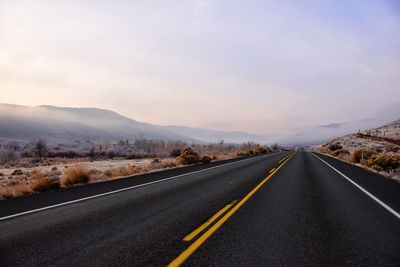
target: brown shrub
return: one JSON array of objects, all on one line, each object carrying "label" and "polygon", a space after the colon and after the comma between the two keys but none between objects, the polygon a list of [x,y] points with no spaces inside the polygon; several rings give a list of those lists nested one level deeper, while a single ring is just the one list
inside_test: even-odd
[{"label": "brown shrub", "polygon": [[161,162],[159,158],[154,158],[151,163],[152,164],[159,164]]},{"label": "brown shrub", "polygon": [[4,186],[0,187],[0,197],[4,199],[13,198],[19,196],[26,195],[32,193],[32,190],[30,186],[26,184],[18,184],[14,185]]},{"label": "brown shrub", "polygon": [[248,157],[250,155],[248,151],[240,151],[239,153],[238,151],[236,155],[239,157]]},{"label": "brown shrub", "polygon": [[161,160],[158,158],[154,158],[151,163],[151,168],[156,169],[161,168]]},{"label": "brown shrub", "polygon": [[389,171],[394,170],[398,168],[400,168],[400,156],[392,155],[378,154],[370,157],[367,162],[367,165],[377,170]]},{"label": "brown shrub", "polygon": [[174,160],[164,160],[163,162],[162,160],[161,167],[162,168],[172,168],[177,166],[177,162]]},{"label": "brown shrub", "polygon": [[340,149],[344,148],[338,143],[333,144],[329,145],[329,149],[332,151],[342,150]]},{"label": "brown shrub", "polygon": [[181,156],[177,158],[178,163],[181,164],[186,165],[199,163],[200,159],[200,157],[196,155],[189,155],[185,156],[181,155]]},{"label": "brown shrub", "polygon": [[62,184],[66,186],[70,186],[76,184],[82,183],[86,183],[90,181],[90,173],[88,169],[83,165],[76,165],[72,167],[71,167],[66,170],[62,179]]},{"label": "brown shrub", "polygon": [[22,170],[18,169],[14,170],[11,174],[12,175],[19,175],[17,176],[22,175],[23,175],[23,174]]},{"label": "brown shrub", "polygon": [[350,155],[350,152],[344,149],[341,149],[337,150],[333,152],[332,153],[333,156],[337,157],[343,155]]},{"label": "brown shrub", "polygon": [[173,149],[175,150],[171,151],[170,156],[176,158],[180,156],[181,154],[181,150],[177,149]]},{"label": "brown shrub", "polygon": [[45,175],[41,172],[37,170],[33,170],[35,171],[32,171],[32,175],[30,185],[33,191],[40,192],[46,191],[48,190],[52,190],[56,189],[60,187],[60,183],[58,179],[52,179],[52,178]]},{"label": "brown shrub", "polygon": [[6,199],[13,198],[14,196],[14,190],[11,189],[13,189],[12,187],[14,186],[3,186],[5,187],[0,187],[0,194],[1,198]]},{"label": "brown shrub", "polygon": [[218,159],[218,155],[214,153],[210,155],[210,156],[212,160],[217,160]]},{"label": "brown shrub", "polygon": [[268,147],[260,146],[262,145],[257,145],[254,150],[254,153],[257,155],[261,154],[265,154],[269,152],[268,149]]},{"label": "brown shrub", "polygon": [[212,158],[209,156],[206,155],[201,158],[201,162],[206,163],[208,163],[212,161]]},{"label": "brown shrub", "polygon": [[108,177],[112,177],[113,175],[111,171],[109,170],[105,170],[104,173],[104,175]]},{"label": "brown shrub", "polygon": [[355,163],[361,163],[361,160],[363,157],[364,161],[367,161],[371,156],[375,154],[376,153],[372,150],[360,149],[361,150],[357,150],[353,153],[352,160]]},{"label": "brown shrub", "polygon": [[136,167],[120,167],[118,168],[119,176],[128,176],[134,174],[135,172]]},{"label": "brown shrub", "polygon": [[177,159],[177,162],[180,164],[186,165],[198,163],[200,160],[200,158],[197,153],[193,151],[194,150],[190,147],[184,147],[186,148],[182,149],[181,154]]},{"label": "brown shrub", "polygon": [[194,151],[191,147],[186,147],[182,149],[181,152],[181,156],[187,156],[192,155],[196,156],[199,155],[195,152]]},{"label": "brown shrub", "polygon": [[128,176],[134,174],[133,167],[130,168],[126,167],[120,167],[114,171],[113,175],[114,177],[123,176]]}]

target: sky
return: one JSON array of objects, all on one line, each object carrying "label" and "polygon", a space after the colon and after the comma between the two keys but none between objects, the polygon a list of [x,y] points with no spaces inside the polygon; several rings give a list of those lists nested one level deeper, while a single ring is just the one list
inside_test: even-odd
[{"label": "sky", "polygon": [[322,136],[327,130],[338,129],[349,130],[344,126],[363,122],[367,125],[400,117],[400,3],[394,0],[312,1],[209,1],[203,0],[161,1],[102,1],[0,0],[0,102],[33,106],[45,104],[72,107],[94,107],[110,109],[136,120],[164,125],[180,125],[232,131],[243,131],[270,136],[288,135],[301,136],[314,129]]}]

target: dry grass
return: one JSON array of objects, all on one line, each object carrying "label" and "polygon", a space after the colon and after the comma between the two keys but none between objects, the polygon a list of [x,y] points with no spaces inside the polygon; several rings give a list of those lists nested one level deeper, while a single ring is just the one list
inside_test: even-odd
[{"label": "dry grass", "polygon": [[53,179],[49,177],[40,171],[35,169],[32,173],[30,185],[32,190],[37,192],[41,192],[51,190],[57,189],[60,187],[60,183],[58,179]]},{"label": "dry grass", "polygon": [[163,160],[161,163],[161,168],[173,168],[178,166],[177,162],[175,161],[177,160]]},{"label": "dry grass", "polygon": [[0,197],[4,199],[12,198],[24,195],[30,194],[32,193],[32,189],[29,185],[25,184],[19,184],[15,185],[12,185],[0,187]]},{"label": "dry grass", "polygon": [[139,160],[119,162],[107,161],[101,164],[97,162],[87,162],[86,164],[79,162],[72,164],[57,166],[39,167],[28,169],[23,169],[11,170],[7,173],[0,174],[0,199],[11,198],[39,192],[57,189],[63,186],[67,187],[76,184],[83,184],[83,183],[104,181],[112,179],[117,179],[169,168],[174,168],[186,164],[190,164],[234,157],[234,154],[218,155],[212,154],[209,156],[200,156],[190,148],[186,148],[183,152],[185,162],[180,162],[179,159],[160,159],[156,158],[152,160],[147,159],[139,161]]},{"label": "dry grass", "polygon": [[149,172],[152,170],[154,170],[154,167],[145,167],[133,166],[130,166],[126,167],[120,167],[111,171],[113,179],[114,178],[128,176]]},{"label": "dry grass", "polygon": [[135,173],[135,167],[119,167],[119,168],[115,170],[112,173],[114,174],[111,176],[116,177],[123,176],[127,176],[131,175]]},{"label": "dry grass", "polygon": [[66,170],[62,179],[62,184],[65,186],[70,186],[76,184],[80,184],[89,182],[91,177],[89,169],[84,165],[82,164],[78,164],[76,165],[71,167]]}]

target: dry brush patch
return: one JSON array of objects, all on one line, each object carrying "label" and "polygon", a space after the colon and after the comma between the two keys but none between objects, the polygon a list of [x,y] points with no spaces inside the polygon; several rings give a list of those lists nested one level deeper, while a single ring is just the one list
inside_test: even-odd
[{"label": "dry brush patch", "polygon": [[354,163],[365,163],[360,161],[364,160],[365,161],[366,161],[372,157],[372,156],[376,154],[377,153],[373,150],[369,149],[362,149],[354,151],[353,156],[352,154],[352,159]]},{"label": "dry brush patch", "polygon": [[31,174],[31,178],[30,185],[33,191],[40,192],[57,189],[60,187],[60,182],[58,178],[59,177],[51,177],[51,173],[44,174],[44,173],[38,170],[33,170]]},{"label": "dry brush patch", "polygon": [[126,166],[120,167],[116,169],[110,171],[111,173],[111,177],[113,178],[117,178],[135,175],[145,173],[150,171],[152,169],[149,167],[143,167],[137,166],[131,165],[133,166]]},{"label": "dry brush patch", "polygon": [[25,195],[30,194],[33,192],[31,187],[27,184],[25,183],[21,183],[19,184],[4,186],[0,187],[0,196],[3,200],[4,199],[12,198]]},{"label": "dry brush patch", "polygon": [[400,156],[394,155],[390,155],[379,153],[381,154],[376,154],[371,156],[366,162],[367,166],[371,167],[378,171],[392,172],[400,169]]},{"label": "dry brush patch", "polygon": [[161,163],[161,168],[173,168],[178,166],[179,164],[175,161],[177,160],[163,160]]},{"label": "dry brush patch", "polygon": [[359,166],[373,172],[378,173],[383,176],[389,178],[396,180],[400,182],[400,153],[384,151],[378,148],[366,148],[356,149],[351,153],[347,150],[336,145],[333,151],[327,144],[325,146],[315,149],[317,152],[324,153],[346,162],[352,164]]},{"label": "dry brush patch", "polygon": [[[200,154],[191,147],[184,147],[179,153],[175,152],[176,158],[163,158],[124,160],[91,161],[84,162],[80,159],[69,163],[62,161],[57,164],[45,166],[16,169],[12,171],[7,171],[0,176],[2,183],[0,187],[0,198],[10,198],[40,192],[57,189],[61,187],[68,187],[77,184],[84,184],[90,182],[96,182],[122,178],[164,169],[169,168],[175,168],[184,165],[203,163],[235,157],[235,152],[219,154],[213,153],[202,153]],[[265,149],[257,145],[254,150],[249,149],[245,151],[251,154],[265,153]]]},{"label": "dry brush patch", "polygon": [[81,164],[77,164],[77,165],[67,168],[62,179],[62,184],[65,186],[70,186],[76,184],[80,184],[87,183],[89,182],[91,177],[90,172],[90,171],[85,165]]}]

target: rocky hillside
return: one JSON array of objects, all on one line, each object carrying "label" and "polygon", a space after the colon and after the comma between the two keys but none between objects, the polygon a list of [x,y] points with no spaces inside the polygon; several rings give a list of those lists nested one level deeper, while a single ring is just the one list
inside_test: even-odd
[{"label": "rocky hillside", "polygon": [[378,128],[367,130],[337,138],[325,144],[312,148],[317,151],[328,154],[351,163],[359,164],[365,167],[378,172],[386,176],[400,181],[400,119]]}]

